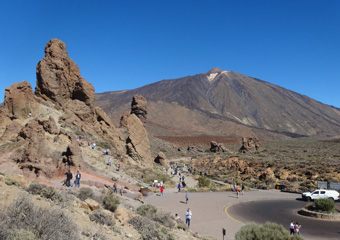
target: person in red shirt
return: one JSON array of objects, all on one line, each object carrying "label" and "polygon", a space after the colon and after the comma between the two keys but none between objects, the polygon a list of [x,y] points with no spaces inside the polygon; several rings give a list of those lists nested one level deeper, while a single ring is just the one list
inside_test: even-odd
[{"label": "person in red shirt", "polygon": [[163,186],[161,187],[160,188],[160,192],[161,196],[163,196],[163,192],[164,190]]}]

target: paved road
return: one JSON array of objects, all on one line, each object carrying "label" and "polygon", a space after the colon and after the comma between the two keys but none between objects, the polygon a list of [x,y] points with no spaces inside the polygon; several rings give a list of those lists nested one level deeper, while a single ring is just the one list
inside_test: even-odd
[{"label": "paved road", "polygon": [[294,200],[301,195],[285,193],[276,190],[260,191],[262,190],[246,192],[244,196],[237,198],[235,193],[231,192],[205,192],[189,193],[189,203],[185,205],[185,192],[179,194],[173,189],[166,189],[163,196],[158,196],[154,195],[144,199],[146,203],[152,204],[162,209],[167,212],[170,212],[173,216],[177,213],[183,219],[185,219],[185,212],[188,207],[191,208],[192,212],[191,231],[197,232],[202,235],[206,235],[214,237],[214,239],[222,239],[222,228],[226,228],[227,232],[226,240],[233,240],[236,232],[239,230],[243,223],[238,222],[227,216],[224,210],[227,206],[244,201],[267,199],[279,200],[286,199],[290,199]]},{"label": "paved road", "polygon": [[[243,223],[252,222],[261,223],[265,223],[266,221],[275,222],[288,228],[291,220],[298,221],[301,225],[302,223],[301,234],[305,239],[340,239],[340,221],[335,221],[319,220],[303,216],[297,215],[297,211],[307,204],[306,202],[292,199],[290,200],[274,200],[258,201],[242,202],[228,207],[227,212],[231,217]],[[340,206],[340,203],[335,203],[339,206]]]}]

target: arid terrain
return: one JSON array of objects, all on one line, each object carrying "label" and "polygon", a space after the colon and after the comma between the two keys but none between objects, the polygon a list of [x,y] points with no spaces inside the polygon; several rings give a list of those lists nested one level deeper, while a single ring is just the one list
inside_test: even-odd
[{"label": "arid terrain", "polygon": [[[196,180],[203,174],[211,179],[229,184],[244,184],[247,189],[273,189],[277,183],[286,184],[289,191],[300,192],[317,188],[317,181],[340,182],[340,110],[271,84],[237,73],[213,69],[206,73],[173,80],[166,80],[134,90],[96,94],[93,86],[83,78],[77,65],[68,55],[65,44],[57,39],[52,39],[45,46],[45,56],[37,65],[37,82],[35,90],[25,81],[14,84],[5,89],[5,101],[0,107],[0,203],[3,209],[0,219],[0,239],[19,239],[23,236],[29,236],[33,239],[62,239],[66,236],[79,239],[210,239],[187,229],[183,223],[174,220],[174,216],[144,204],[145,196],[140,191],[140,186],[148,187],[149,191],[158,193],[159,189],[150,185],[155,180],[163,181],[165,189],[176,189],[177,182],[165,172],[170,166],[170,162],[177,162],[182,169],[186,163],[192,174],[186,176]],[[73,174],[72,185],[78,170],[81,174],[80,188],[65,186],[65,174],[69,169]],[[231,188],[213,183],[204,188],[195,185],[190,187],[189,191],[224,191]],[[62,230],[57,233],[43,224],[47,222],[52,227],[57,221],[52,215],[60,215],[69,226],[55,225]],[[114,182],[117,187],[117,193],[113,187]],[[21,219],[15,223],[12,219]]]}]

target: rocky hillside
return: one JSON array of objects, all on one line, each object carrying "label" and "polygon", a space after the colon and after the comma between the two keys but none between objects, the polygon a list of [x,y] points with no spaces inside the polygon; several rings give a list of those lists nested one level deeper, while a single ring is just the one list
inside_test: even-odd
[{"label": "rocky hillside", "polygon": [[[96,95],[96,105],[101,107],[117,124],[119,115],[128,109],[131,97],[136,94],[144,96],[148,102],[148,118],[145,124],[150,134],[172,141],[191,136],[206,136],[207,144],[215,136],[228,136],[239,141],[241,136],[257,136],[263,139],[274,138],[306,136],[334,136],[340,134],[340,109],[323,104],[308,97],[261,80],[230,71],[225,71],[216,68],[204,73],[177,79],[165,80],[136,89],[117,92],[107,92]],[[228,142],[229,138],[224,141]]]}]

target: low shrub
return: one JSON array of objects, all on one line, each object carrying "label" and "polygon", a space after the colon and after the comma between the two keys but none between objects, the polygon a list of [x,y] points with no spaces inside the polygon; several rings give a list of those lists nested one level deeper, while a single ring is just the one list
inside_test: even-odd
[{"label": "low shrub", "polygon": [[103,200],[103,204],[104,208],[112,212],[115,212],[117,208],[120,203],[120,202],[119,198],[112,193],[108,193],[110,194],[105,195]]},{"label": "low shrub", "polygon": [[298,235],[290,235],[289,231],[287,230],[281,225],[276,224],[276,223],[267,222],[264,224],[249,223],[241,227],[241,229],[236,233],[235,238],[237,240],[260,240],[264,239],[279,240],[285,239],[296,240],[302,240],[303,238]]},{"label": "low shrub", "polygon": [[211,180],[204,176],[200,176],[198,179],[198,185],[200,188],[205,187],[209,187],[211,184]]},{"label": "low shrub", "polygon": [[28,232],[34,233],[36,239],[47,240],[72,239],[80,239],[79,232],[76,225],[75,225],[70,217],[60,208],[45,208],[34,205],[32,201],[26,196],[21,196],[5,210],[0,212],[0,239],[11,239],[10,236],[17,236],[24,233],[19,229],[24,229]]},{"label": "low shrub", "polygon": [[174,240],[174,236],[171,234],[169,234],[167,230],[159,224],[147,218],[142,216],[137,216],[139,217],[134,217],[130,219],[129,219],[128,223],[132,225],[141,235],[141,239],[143,240],[158,239],[170,240]]},{"label": "low shrub", "polygon": [[148,204],[144,204],[146,205],[141,205],[141,206],[137,208],[136,212],[140,215],[156,222],[160,224],[169,228],[173,228],[175,226],[174,219],[169,213],[166,213],[162,211],[159,211],[155,206]]},{"label": "low shrub", "polygon": [[97,210],[89,215],[90,220],[100,224],[102,225],[113,226],[115,223],[111,216],[101,211]]},{"label": "low shrub", "polygon": [[31,183],[27,190],[30,193],[35,195],[39,195],[42,197],[53,200],[57,200],[62,201],[62,199],[61,195],[57,193],[56,189],[54,187],[50,186],[49,187],[45,185],[36,183],[33,183],[32,185]]},{"label": "low shrub", "polygon": [[318,199],[314,201],[315,209],[316,211],[329,212],[334,212],[335,210],[335,204],[333,199]]},{"label": "low shrub", "polygon": [[184,230],[185,232],[187,230],[187,226],[183,221],[179,219],[178,221],[177,219],[177,228],[180,229]]},{"label": "low shrub", "polygon": [[23,229],[14,229],[11,233],[9,237],[9,240],[38,240],[34,234],[30,231]]},{"label": "low shrub", "polygon": [[80,188],[79,192],[77,196],[80,200],[84,201],[89,198],[93,199],[94,197],[94,193],[92,189],[90,188]]}]

